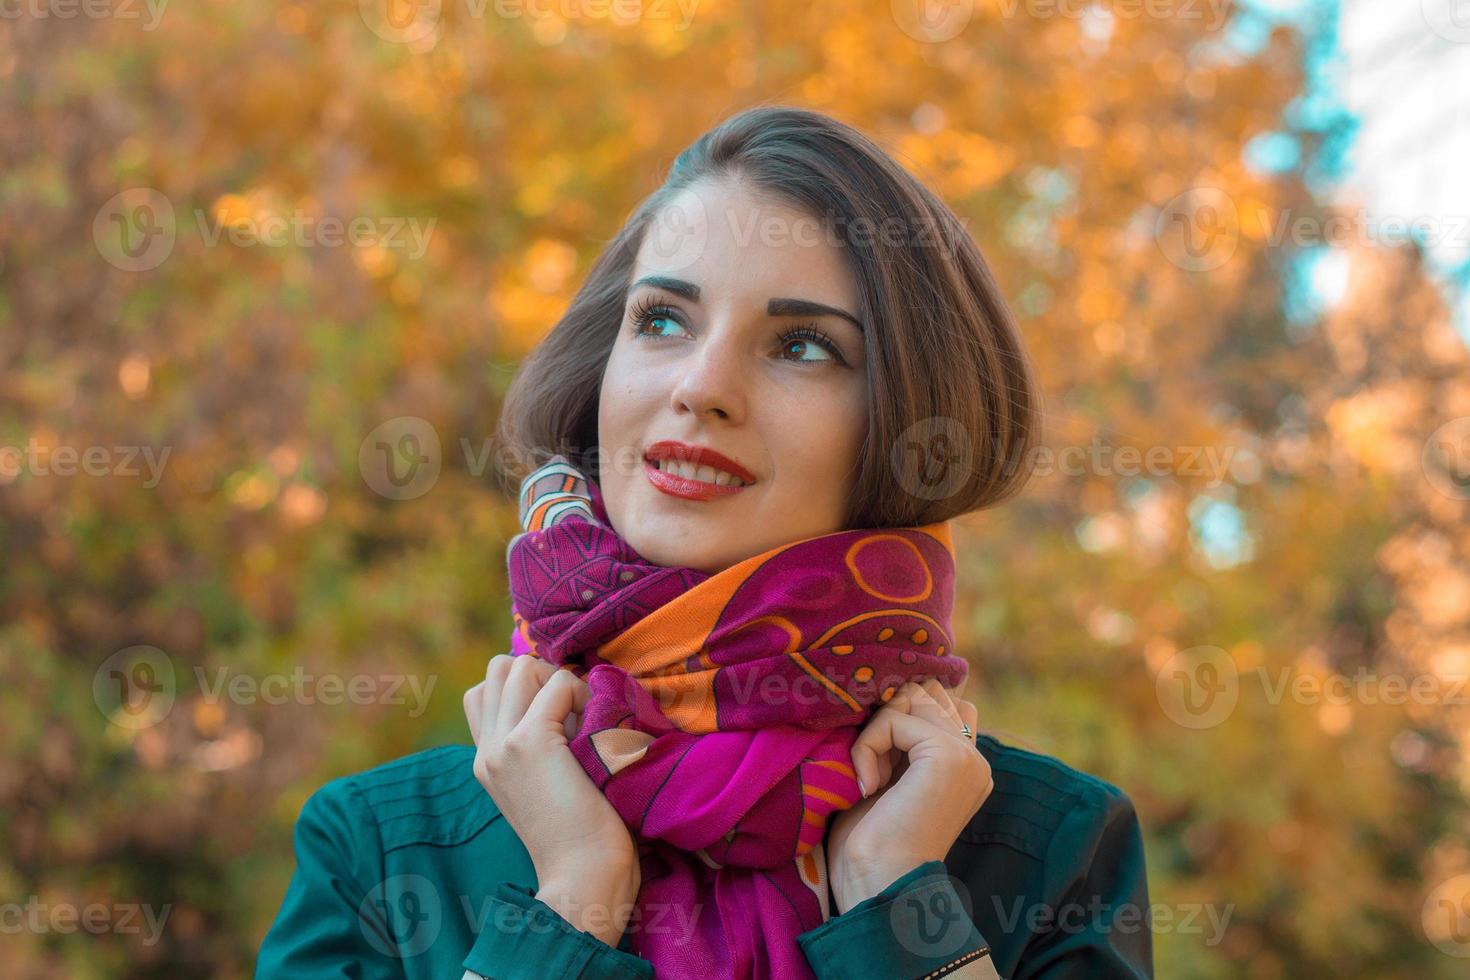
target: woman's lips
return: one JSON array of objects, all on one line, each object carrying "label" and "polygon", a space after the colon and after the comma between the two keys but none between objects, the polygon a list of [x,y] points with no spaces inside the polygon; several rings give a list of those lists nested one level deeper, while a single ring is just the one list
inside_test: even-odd
[{"label": "woman's lips", "polygon": [[647,478],[653,486],[662,492],[682,499],[697,500],[705,500],[732,495],[746,489],[746,485],[723,485],[685,478],[673,473],[660,470],[655,462],[644,460]]}]

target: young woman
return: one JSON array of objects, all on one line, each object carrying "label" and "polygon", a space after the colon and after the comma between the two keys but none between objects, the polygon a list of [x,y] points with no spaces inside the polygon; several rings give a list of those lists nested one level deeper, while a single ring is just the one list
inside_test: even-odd
[{"label": "young woman", "polygon": [[960,695],[969,670],[951,641],[954,556],[949,520],[1015,494],[1037,429],[1036,397],[1019,332],[978,249],[946,206],[861,133],[817,112],[764,106],[735,115],[694,142],[605,250],[563,318],[524,364],[502,410],[501,434],[525,459],[520,532],[508,548],[515,636],[464,700],[474,745],[440,747],[326,785],[308,800],[296,827],[297,870],[258,960],[258,978],[867,977],[1143,978],[1153,976],[1141,829],[1128,796],[1107,782],[975,731],[976,709]]}]

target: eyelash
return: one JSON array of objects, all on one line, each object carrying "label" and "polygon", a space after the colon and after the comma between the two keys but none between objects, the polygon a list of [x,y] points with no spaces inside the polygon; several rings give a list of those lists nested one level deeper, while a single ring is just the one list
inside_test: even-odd
[{"label": "eyelash", "polygon": [[[634,337],[657,337],[657,335],[644,333],[644,329],[653,318],[664,317],[678,321],[678,310],[650,298],[645,298],[636,302],[630,312]],[[836,363],[846,366],[846,362],[837,344],[830,336],[818,329],[813,322],[797,326],[782,334],[780,338],[783,348],[796,340],[809,340],[815,342],[830,354]]]}]

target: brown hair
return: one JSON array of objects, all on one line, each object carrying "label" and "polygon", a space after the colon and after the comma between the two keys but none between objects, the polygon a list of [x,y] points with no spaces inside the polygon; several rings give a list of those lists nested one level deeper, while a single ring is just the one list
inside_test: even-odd
[{"label": "brown hair", "polygon": [[[663,185],[642,201],[596,261],[564,315],[524,361],[505,398],[496,435],[524,473],[554,453],[566,454],[596,478],[600,380],[617,335],[637,254],[652,223],[674,195],[700,181],[737,178],[827,223],[847,252],[857,284],[870,394],[869,424],[847,505],[846,528],[910,526],[938,522],[997,503],[1021,489],[1038,435],[1039,405],[1029,360],[1011,312],[975,242],[951,209],[860,131],[819,112],[776,104],[741,110],[701,136],[676,158]],[[935,456],[943,456],[938,481],[928,467]],[[920,451],[917,469],[908,460],[913,449]]]}]

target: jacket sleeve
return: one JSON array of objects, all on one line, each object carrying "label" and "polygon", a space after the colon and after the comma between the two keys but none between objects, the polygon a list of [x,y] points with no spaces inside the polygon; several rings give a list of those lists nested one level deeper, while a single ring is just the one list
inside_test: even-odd
[{"label": "jacket sleeve", "polygon": [[502,881],[490,903],[488,920],[463,964],[468,978],[481,977],[491,980],[543,980],[546,976],[573,980],[652,980],[655,971],[651,962],[609,945],[588,932],[578,929],[523,885]]},{"label": "jacket sleeve", "polygon": [[924,862],[876,894],[797,937],[797,942],[818,980],[868,976],[904,980],[943,977],[988,956],[990,948],[962,902],[942,860]]},{"label": "jacket sleeve", "polygon": [[364,861],[363,849],[351,846],[363,826],[372,826],[370,818],[361,812],[361,801],[343,780],[332,780],[307,799],[293,832],[296,867],[276,919],[259,948],[255,974],[258,980],[404,980],[399,953],[384,915],[383,904],[371,900],[362,882],[380,880],[355,862]]},{"label": "jacket sleeve", "polygon": [[1049,847],[1045,864],[1048,880],[1047,894],[1060,896],[1044,924],[1024,950],[1014,974],[1005,980],[1151,980],[1154,976],[1150,911],[1142,830],[1131,799],[1119,789],[1108,786],[1099,805],[1078,807],[1068,815]]}]

